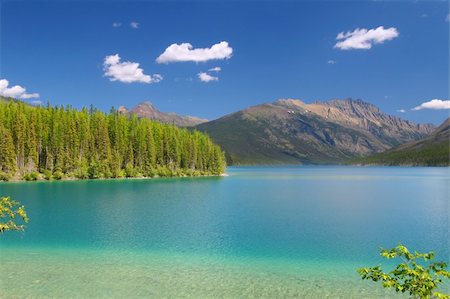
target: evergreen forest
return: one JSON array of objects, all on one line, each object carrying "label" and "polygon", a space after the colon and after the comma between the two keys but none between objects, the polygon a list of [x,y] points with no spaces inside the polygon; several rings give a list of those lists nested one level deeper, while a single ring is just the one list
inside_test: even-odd
[{"label": "evergreen forest", "polygon": [[75,179],[87,179],[137,177],[153,177],[219,175],[225,171],[225,160],[223,151],[206,135],[197,131],[192,131],[161,123],[145,118],[122,114],[113,108],[108,114],[93,108],[84,108],[80,111],[69,106],[32,106],[22,102],[3,98],[0,102],[0,180]]}]

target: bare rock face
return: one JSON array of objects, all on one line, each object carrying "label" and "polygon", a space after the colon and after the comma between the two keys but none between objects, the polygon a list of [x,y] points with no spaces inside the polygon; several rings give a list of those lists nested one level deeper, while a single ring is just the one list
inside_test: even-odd
[{"label": "bare rock face", "polygon": [[255,106],[197,126],[199,130],[206,132],[226,151],[229,162],[236,164],[277,164],[281,163],[296,164],[309,164],[336,163],[350,158],[369,155],[383,151],[403,143],[423,138],[431,133],[435,129],[433,125],[418,125],[394,116],[388,115],[372,104],[359,100],[346,99],[307,104],[299,100],[291,99],[281,99],[272,103]]},{"label": "bare rock face", "polygon": [[447,118],[432,134],[422,139],[405,143],[399,146],[384,152],[354,160],[351,162],[355,164],[384,165],[397,165],[420,166],[450,166],[450,118]]},{"label": "bare rock face", "polygon": [[[361,100],[346,99],[344,100],[333,100],[326,102],[317,102],[307,105],[304,104],[305,109],[308,109],[319,116],[336,123],[353,128],[368,131],[375,135],[385,139],[394,138],[393,143],[401,143],[422,138],[430,134],[434,131],[435,127],[430,124],[415,124],[397,117],[386,114],[377,107]],[[277,101],[283,106],[283,101]]]},{"label": "bare rock face", "polygon": [[[404,144],[394,149],[395,151],[414,150],[421,149],[421,148],[434,146],[445,143],[446,145],[447,151],[450,148],[450,118],[448,118],[428,136],[422,139]],[[447,160],[450,165],[450,157],[448,151],[447,152]]]},{"label": "bare rock face", "polygon": [[132,108],[130,112],[137,115],[137,116],[142,117],[153,119],[156,119],[161,116],[162,113],[158,110],[155,107],[152,103],[148,102],[143,102]]},{"label": "bare rock face", "polygon": [[127,114],[129,113],[128,109],[124,106],[120,106],[117,110],[119,113],[123,114]]},{"label": "bare rock face", "polygon": [[189,127],[197,125],[208,121],[208,120],[195,117],[191,116],[185,116],[174,113],[167,113],[159,111],[152,103],[148,102],[144,102],[139,104],[133,108],[129,111],[123,106],[119,107],[118,111],[122,113],[128,113],[133,114],[141,118],[147,118],[155,120],[163,123],[172,124],[182,127]]}]

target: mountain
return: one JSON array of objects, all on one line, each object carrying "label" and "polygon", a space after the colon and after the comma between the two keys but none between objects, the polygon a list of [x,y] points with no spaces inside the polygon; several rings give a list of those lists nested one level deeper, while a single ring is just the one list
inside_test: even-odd
[{"label": "mountain", "polygon": [[351,158],[365,156],[384,151],[405,142],[416,140],[426,137],[435,129],[433,125],[418,125],[394,116],[387,115],[374,105],[360,100],[347,99],[307,104],[299,100],[291,99],[282,99],[271,103],[254,106],[225,116],[216,120],[201,124],[194,128],[207,133],[226,151],[227,159],[230,164],[311,164],[338,163]]},{"label": "mountain", "polygon": [[163,123],[172,124],[182,127],[189,127],[197,125],[208,121],[208,120],[195,117],[191,116],[187,116],[179,115],[175,113],[167,113],[159,111],[152,103],[148,102],[144,102],[139,104],[130,110],[123,106],[118,107],[118,111],[124,114],[132,113],[141,118],[147,118],[151,119],[156,120]]},{"label": "mountain", "polygon": [[387,151],[371,156],[352,161],[353,164],[393,165],[436,166],[450,166],[450,118],[448,118],[429,136],[423,139],[407,143]]}]

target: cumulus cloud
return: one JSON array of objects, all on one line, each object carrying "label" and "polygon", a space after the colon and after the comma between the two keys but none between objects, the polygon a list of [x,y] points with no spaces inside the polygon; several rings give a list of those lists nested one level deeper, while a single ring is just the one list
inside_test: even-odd
[{"label": "cumulus cloud", "polygon": [[116,28],[118,27],[121,27],[122,25],[122,23],[118,22],[114,22],[113,21],[112,26]]},{"label": "cumulus cloud", "polygon": [[228,59],[232,57],[233,50],[226,41],[222,41],[222,42],[215,44],[209,48],[200,48],[194,49],[192,45],[189,43],[173,44],[168,47],[156,60],[157,63],[184,62],[190,61],[195,62],[203,62],[211,60],[215,60]]},{"label": "cumulus cloud", "polygon": [[328,64],[332,64],[332,65],[336,64],[336,61],[334,60],[328,60],[327,62]]},{"label": "cumulus cloud", "polygon": [[130,27],[134,29],[138,29],[139,27],[139,23],[134,21],[130,23]]},{"label": "cumulus cloud", "polygon": [[430,100],[432,101],[425,102],[416,107],[415,106],[412,110],[416,111],[419,110],[426,109],[441,110],[450,109],[450,100],[446,100],[434,99]]},{"label": "cumulus cloud", "polygon": [[21,86],[17,85],[11,87],[7,87],[9,86],[9,81],[5,79],[1,79],[0,82],[0,96],[16,98],[20,99],[24,99],[39,98],[39,94],[37,93],[30,93],[32,94],[27,93],[25,88]]},{"label": "cumulus cloud", "polygon": [[109,77],[110,81],[118,81],[126,83],[138,82],[147,83],[155,83],[159,82],[164,78],[159,74],[149,75],[145,75],[143,69],[139,67],[139,63],[131,62],[127,61],[123,62],[119,61],[121,60],[120,55],[116,54],[114,55],[106,56],[104,60],[104,75]]},{"label": "cumulus cloud", "polygon": [[380,44],[398,37],[399,33],[397,29],[393,27],[385,29],[382,25],[380,27],[373,29],[368,30],[363,28],[362,29],[358,28],[351,32],[341,32],[337,35],[336,40],[338,40],[334,47],[342,50],[361,49],[371,49],[374,44]]},{"label": "cumulus cloud", "polygon": [[220,72],[221,71],[221,67],[213,67],[215,68],[211,68],[207,71],[212,72]]},{"label": "cumulus cloud", "polygon": [[201,81],[207,83],[213,81],[218,81],[219,79],[218,77],[209,75],[209,74],[205,72],[202,72],[198,73],[198,76]]},{"label": "cumulus cloud", "polygon": [[404,109],[400,109],[398,110],[397,111],[397,112],[404,113],[407,111]]}]

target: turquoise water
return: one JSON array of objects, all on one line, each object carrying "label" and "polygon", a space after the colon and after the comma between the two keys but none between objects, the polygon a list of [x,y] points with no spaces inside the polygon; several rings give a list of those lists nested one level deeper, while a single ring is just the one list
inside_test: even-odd
[{"label": "turquoise water", "polygon": [[25,204],[31,220],[24,233],[7,233],[0,237],[0,298],[49,298],[74,297],[83,298],[192,297],[196,298],[223,297],[267,297],[334,298],[397,298],[374,283],[360,280],[356,272],[357,267],[383,264],[377,253],[379,247],[392,247],[400,242],[419,251],[435,250],[438,259],[449,261],[449,226],[450,168],[352,167],[295,167],[275,168],[249,167],[228,169],[229,177],[203,178],[13,183],[0,184],[0,195],[9,195]]}]

